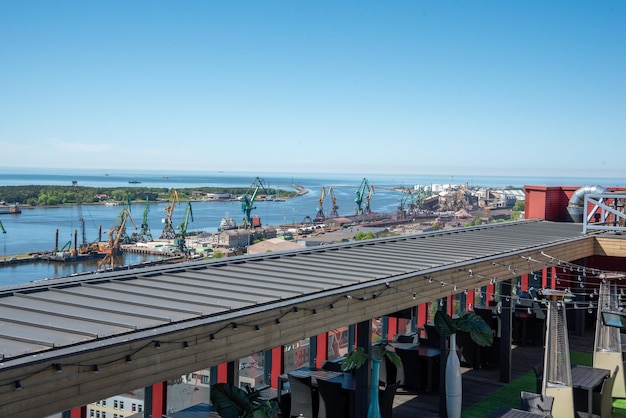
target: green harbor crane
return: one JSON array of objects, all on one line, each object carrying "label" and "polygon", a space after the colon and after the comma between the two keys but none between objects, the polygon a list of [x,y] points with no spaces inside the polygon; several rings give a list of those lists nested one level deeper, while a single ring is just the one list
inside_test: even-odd
[{"label": "green harbor crane", "polygon": [[[240,198],[242,210],[244,217],[242,227],[245,228],[250,228],[252,225],[251,213],[253,209],[257,209],[254,205],[257,196],[260,189],[262,189],[267,195],[271,195],[270,194],[264,185],[263,180],[257,177],[254,182],[250,187],[248,191]],[[251,192],[251,188],[255,188],[253,192]]]},{"label": "green harbor crane", "polygon": [[141,225],[140,230],[136,238],[140,241],[153,241],[153,236],[152,238],[151,232],[148,225],[149,203],[149,199],[150,198],[146,197],[146,204],[143,213],[143,219]]},{"label": "green harbor crane", "polygon": [[190,219],[193,223],[193,218],[192,207],[190,202],[188,202],[186,213],[183,221],[179,224],[177,228],[179,232],[174,241],[175,245],[178,247],[180,251],[187,255],[189,253],[189,249],[186,244],[187,230]]},{"label": "green harbor crane", "polygon": [[[373,188],[369,184],[367,179],[363,177],[361,184],[356,192],[356,196],[354,200],[356,204],[355,209],[355,214],[369,213],[369,201],[373,192]],[[365,193],[369,192],[366,203],[365,211],[363,207],[363,202],[366,198]]]}]

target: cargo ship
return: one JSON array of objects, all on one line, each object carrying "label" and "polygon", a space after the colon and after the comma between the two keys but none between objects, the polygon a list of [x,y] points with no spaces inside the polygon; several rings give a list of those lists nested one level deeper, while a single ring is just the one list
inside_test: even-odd
[{"label": "cargo ship", "polygon": [[22,212],[21,208],[18,204],[8,205],[4,202],[0,202],[0,214],[18,214]]}]

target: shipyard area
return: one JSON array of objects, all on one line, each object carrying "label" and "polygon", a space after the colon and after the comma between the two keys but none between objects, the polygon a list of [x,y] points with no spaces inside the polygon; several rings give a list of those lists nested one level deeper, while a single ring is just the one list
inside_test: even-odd
[{"label": "shipyard area", "polygon": [[[82,204],[76,204],[79,226],[70,240],[60,239],[58,229],[51,250],[9,255],[0,258],[0,265],[41,262],[56,263],[69,263],[96,258],[99,272],[136,267],[123,264],[122,254],[144,254],[154,256],[154,260],[136,265],[142,267],[153,264],[181,262],[203,258],[219,258],[239,255],[283,251],[356,240],[416,233],[516,219],[523,215],[524,190],[510,188],[502,190],[449,184],[437,184],[390,188],[373,185],[365,177],[355,188],[352,208],[339,208],[335,186],[322,186],[320,190],[310,190],[293,182],[290,193],[268,188],[258,176],[244,193],[190,191],[183,200],[176,189],[170,189],[161,226],[157,229],[149,223],[150,200],[146,199],[142,219],[135,219],[130,210],[130,198],[125,202],[102,193],[95,196],[100,204],[120,207],[119,211],[110,228],[99,227],[97,239],[90,242],[85,231]],[[317,204],[300,220],[269,226],[256,211],[256,205],[260,202],[282,202],[315,192]],[[225,213],[214,232],[190,230],[194,219],[194,206],[206,203],[235,201],[241,207],[241,219]],[[372,210],[373,202],[381,191],[397,194],[397,206],[395,211],[377,212]],[[0,232],[7,233],[0,219]],[[17,201],[12,207],[22,208]]]}]

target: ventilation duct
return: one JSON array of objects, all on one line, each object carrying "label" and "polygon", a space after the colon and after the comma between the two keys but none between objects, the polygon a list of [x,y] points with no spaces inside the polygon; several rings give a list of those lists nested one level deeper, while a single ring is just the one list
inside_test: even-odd
[{"label": "ventilation duct", "polygon": [[591,186],[585,186],[580,188],[576,190],[570,199],[568,205],[567,210],[569,217],[572,222],[579,223],[583,223],[583,217],[585,213],[584,202],[584,198],[586,194],[593,194],[608,193],[609,191],[605,188],[596,184]]}]

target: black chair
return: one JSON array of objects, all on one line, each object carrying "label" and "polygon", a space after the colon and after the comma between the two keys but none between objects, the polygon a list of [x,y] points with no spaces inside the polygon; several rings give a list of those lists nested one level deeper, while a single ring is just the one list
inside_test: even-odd
[{"label": "black chair", "polygon": [[323,370],[330,371],[341,372],[341,363],[337,362],[330,361],[326,361],[322,364],[321,369]]},{"label": "black chair", "polygon": [[301,415],[308,418],[309,417],[317,418],[319,403],[318,391],[313,389],[311,377],[299,377],[288,375],[288,379],[290,387],[291,398],[290,415],[292,417]]},{"label": "black chair", "polygon": [[395,348],[395,352],[401,359],[404,376],[403,387],[418,390],[422,390],[421,380],[422,382],[421,369],[421,364],[419,358],[419,352],[415,350],[408,350],[399,348]]},{"label": "black chair", "polygon": [[545,396],[540,393],[536,393],[521,391],[520,395],[521,399],[521,408],[522,410],[537,414],[547,418],[552,418],[552,409],[554,402],[554,397],[550,396]]},{"label": "black chair", "polygon": [[393,404],[398,385],[397,383],[393,383],[385,385],[384,389],[379,389],[379,402],[381,413],[382,418],[392,418]]},{"label": "black chair", "polygon": [[619,370],[619,366],[616,366],[614,372],[607,378],[603,382],[600,391],[592,393],[592,411],[594,415],[598,415],[602,418],[610,418],[612,415],[612,401],[613,403],[612,394],[613,388],[616,377]]},{"label": "black chair", "polygon": [[319,392],[319,407],[318,418],[345,418],[345,406],[344,397],[342,391],[342,384],[338,382],[333,382],[321,379],[317,379],[317,384]]}]

